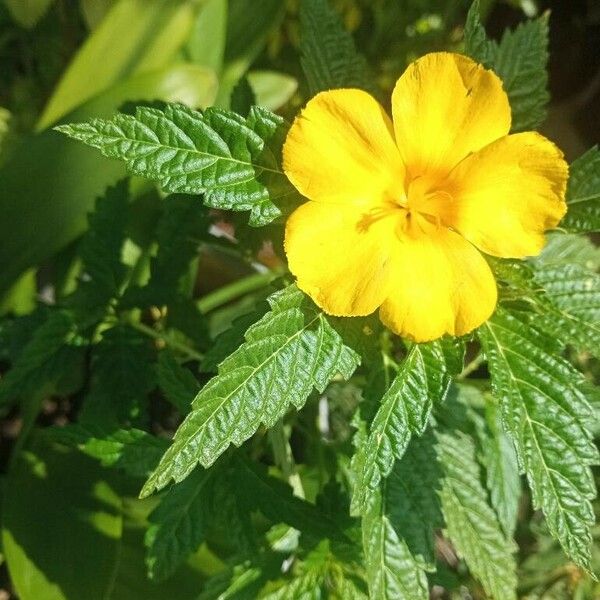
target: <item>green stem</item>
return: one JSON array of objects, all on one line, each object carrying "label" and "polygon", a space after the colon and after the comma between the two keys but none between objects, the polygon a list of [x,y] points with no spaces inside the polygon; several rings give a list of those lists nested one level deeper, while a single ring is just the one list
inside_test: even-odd
[{"label": "green stem", "polygon": [[235,281],[216,290],[199,299],[196,304],[201,313],[205,314],[241,296],[260,289],[266,286],[282,274],[282,271],[270,271],[266,273],[255,273]]},{"label": "green stem", "polygon": [[155,339],[162,341],[167,345],[181,352],[191,359],[199,361],[203,360],[203,355],[199,353],[185,343],[175,340],[168,336],[142,323],[135,321],[131,321],[129,324],[135,329]]},{"label": "green stem", "polygon": [[272,446],[275,462],[298,496],[304,498],[304,490],[299,476],[296,471],[296,467],[289,441],[284,426],[283,422],[280,418],[268,432],[268,436]]},{"label": "green stem", "polygon": [[479,353],[469,364],[467,364],[464,368],[460,374],[457,377],[458,380],[462,380],[466,379],[469,375],[473,373],[485,362],[485,358],[483,353]]}]

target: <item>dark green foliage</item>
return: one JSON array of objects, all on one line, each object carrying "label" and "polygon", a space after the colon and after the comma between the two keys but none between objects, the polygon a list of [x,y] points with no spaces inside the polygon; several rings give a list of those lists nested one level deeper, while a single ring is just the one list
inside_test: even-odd
[{"label": "dark green foliage", "polygon": [[548,59],[548,16],[544,15],[538,18],[519,25],[514,31],[506,30],[499,44],[488,39],[479,18],[479,2],[474,2],[469,12],[465,29],[465,50],[467,55],[495,71],[501,78],[510,101],[512,112],[512,132],[536,129],[546,118],[546,107],[549,102],[547,65]]},{"label": "dark green foliage", "polygon": [[568,210],[560,225],[569,231],[582,233],[600,231],[600,151],[596,145],[586,152],[571,164],[567,195]]},{"label": "dark green foliage", "polygon": [[343,26],[339,17],[330,5],[328,0],[302,0],[300,5],[301,45],[301,64],[307,79],[310,95],[314,95],[321,91],[339,88],[360,88],[372,93],[375,88],[369,74],[365,58],[357,51],[351,35]]}]

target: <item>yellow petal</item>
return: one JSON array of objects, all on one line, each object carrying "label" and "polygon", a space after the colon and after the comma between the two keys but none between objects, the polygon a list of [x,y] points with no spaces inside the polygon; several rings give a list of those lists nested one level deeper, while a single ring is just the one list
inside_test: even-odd
[{"label": "yellow petal", "polygon": [[473,330],[489,318],[494,310],[497,298],[496,284],[490,269],[482,255],[468,242],[456,233],[444,228],[438,228],[435,234],[416,236],[404,236],[398,240],[393,256],[391,267],[393,278],[390,294],[382,305],[380,311],[380,319],[394,332],[418,342],[430,341],[446,334],[461,336]]},{"label": "yellow petal", "polygon": [[389,246],[395,241],[394,228],[395,220],[385,216],[365,214],[352,204],[336,204],[308,202],[299,207],[289,218],[286,225],[285,248],[290,270],[296,277],[298,287],[305,292],[327,313],[338,316],[358,316],[370,314],[379,307],[387,295],[389,287]]},{"label": "yellow petal", "polygon": [[383,196],[398,196],[402,191],[404,169],[393,136],[393,128],[389,118],[379,103],[366,92],[356,89],[341,89],[320,93],[312,99],[291,126],[283,150],[283,164],[285,173],[300,193],[312,200],[329,202],[368,201],[376,200]]},{"label": "yellow petal", "polygon": [[438,214],[445,223],[458,231],[482,251],[495,256],[520,258],[539,254],[544,244],[544,232],[557,225],[566,212],[565,194],[568,175],[568,166],[561,151],[551,142],[539,134],[531,132],[506,136],[465,159],[441,186],[449,195],[449,199],[441,203]]},{"label": "yellow petal", "polygon": [[411,64],[397,82],[392,97],[392,106],[396,141],[406,165],[407,172],[411,178],[428,174],[436,176],[444,175],[469,153],[476,151],[509,132],[511,121],[510,105],[500,79],[493,73],[465,56],[449,53],[432,53],[424,56]]}]

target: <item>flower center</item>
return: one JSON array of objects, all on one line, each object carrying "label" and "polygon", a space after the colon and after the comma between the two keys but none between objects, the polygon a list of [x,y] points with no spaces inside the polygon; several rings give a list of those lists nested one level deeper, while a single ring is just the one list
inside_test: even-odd
[{"label": "flower center", "polygon": [[436,188],[432,181],[422,176],[417,176],[408,181],[405,188],[405,193],[397,202],[403,213],[398,227],[402,233],[415,236],[433,233],[442,225],[439,214],[440,203],[450,200],[449,194]]}]

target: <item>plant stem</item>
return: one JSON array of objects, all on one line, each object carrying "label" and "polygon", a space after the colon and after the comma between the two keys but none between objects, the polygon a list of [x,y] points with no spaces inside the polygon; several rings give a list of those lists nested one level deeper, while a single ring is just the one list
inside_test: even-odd
[{"label": "plant stem", "polygon": [[469,363],[466,365],[462,371],[457,377],[458,380],[462,380],[466,379],[469,375],[473,373],[485,362],[485,358],[483,354],[484,353],[480,353]]},{"label": "plant stem", "polygon": [[131,321],[130,324],[133,328],[157,340],[161,341],[167,345],[183,353],[191,359],[199,361],[203,360],[203,355],[199,353],[185,343],[175,340],[168,336],[142,323],[135,321]]},{"label": "plant stem", "polygon": [[261,289],[270,283],[282,274],[282,271],[270,271],[266,273],[255,273],[235,281],[216,290],[199,299],[196,304],[199,310],[204,314],[229,302],[245,294]]}]

